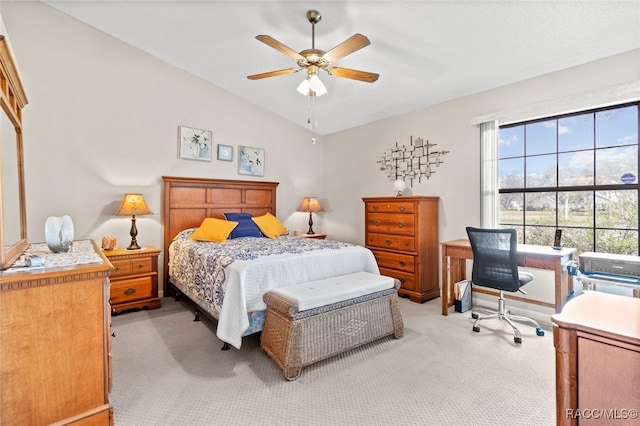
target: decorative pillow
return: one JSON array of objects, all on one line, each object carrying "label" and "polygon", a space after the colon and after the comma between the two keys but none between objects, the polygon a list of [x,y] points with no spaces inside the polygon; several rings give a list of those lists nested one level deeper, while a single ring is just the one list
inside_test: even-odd
[{"label": "decorative pillow", "polygon": [[269,213],[268,213],[252,219],[258,226],[264,235],[270,238],[275,238],[278,236],[288,234],[288,230],[283,225],[276,217]]},{"label": "decorative pillow", "polygon": [[222,242],[226,241],[233,229],[238,226],[238,222],[223,220],[215,218],[205,218],[198,229],[197,228],[189,238],[201,241],[218,242]]},{"label": "decorative pillow", "polygon": [[238,226],[232,231],[229,237],[231,239],[243,237],[263,237],[262,233],[256,224],[251,220],[253,215],[246,213],[224,213],[225,218],[230,221],[234,221],[238,222]]}]

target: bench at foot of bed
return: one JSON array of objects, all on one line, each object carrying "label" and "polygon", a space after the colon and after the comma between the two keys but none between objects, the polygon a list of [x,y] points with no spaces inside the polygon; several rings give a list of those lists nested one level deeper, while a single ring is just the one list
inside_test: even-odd
[{"label": "bench at foot of bed", "polygon": [[364,272],[357,273],[275,289],[266,293],[262,298],[267,306],[266,316],[261,338],[261,347],[276,363],[283,370],[287,380],[295,380],[300,374],[303,367],[389,335],[399,338],[403,336],[403,322],[399,308],[397,292],[400,282],[390,277]]}]

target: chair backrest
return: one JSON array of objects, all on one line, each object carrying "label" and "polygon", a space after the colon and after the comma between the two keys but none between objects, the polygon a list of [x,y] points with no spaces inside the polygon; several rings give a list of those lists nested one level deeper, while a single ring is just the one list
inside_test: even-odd
[{"label": "chair backrest", "polygon": [[473,252],[472,282],[480,286],[509,291],[517,291],[521,285],[519,280],[517,260],[517,234],[515,229],[487,229],[468,227],[466,229]]}]

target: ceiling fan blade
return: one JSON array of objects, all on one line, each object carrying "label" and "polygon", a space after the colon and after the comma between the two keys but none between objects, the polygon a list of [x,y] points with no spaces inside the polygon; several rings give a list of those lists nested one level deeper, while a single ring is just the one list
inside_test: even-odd
[{"label": "ceiling fan blade", "polygon": [[301,69],[299,68],[287,68],[289,69],[284,69],[273,71],[257,74],[247,76],[247,78],[251,80],[255,80],[265,78],[278,76],[287,74],[291,74],[299,71]]},{"label": "ceiling fan blade", "polygon": [[304,57],[287,46],[278,41],[270,36],[266,35],[257,35],[256,39],[285,54],[297,61],[300,60],[304,60]]},{"label": "ceiling fan blade", "polygon": [[361,34],[356,34],[344,41],[327,52],[322,57],[331,63],[332,63],[360,49],[369,45],[370,43],[369,39],[365,36]]},{"label": "ceiling fan blade", "polygon": [[338,67],[332,67],[327,69],[327,72],[331,75],[371,83],[375,82],[379,78],[379,74],[363,71],[344,68]]}]

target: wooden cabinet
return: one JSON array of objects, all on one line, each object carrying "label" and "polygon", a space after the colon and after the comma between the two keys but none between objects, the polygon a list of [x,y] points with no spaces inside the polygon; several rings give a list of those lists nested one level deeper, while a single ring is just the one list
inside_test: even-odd
[{"label": "wooden cabinet", "polygon": [[438,207],[439,197],[427,196],[398,196],[394,197],[369,197],[363,198],[365,205],[365,246],[373,251],[382,274],[399,279],[402,284],[398,292],[400,296],[409,297],[412,301],[422,303],[440,296],[439,282],[438,227]]},{"label": "wooden cabinet", "polygon": [[556,413],[558,425],[594,424],[637,424],[637,411],[640,407],[640,299],[636,298],[591,291],[587,291],[567,303],[561,313],[552,316],[556,364]]},{"label": "wooden cabinet", "polygon": [[45,267],[53,260],[57,266],[52,267],[8,270],[0,273],[0,425],[45,425],[53,423],[61,425],[113,425],[113,412],[108,400],[111,387],[111,319],[108,301],[110,264],[92,241],[74,241],[73,253],[52,254],[45,244],[33,244],[26,253],[45,253]]},{"label": "wooden cabinet", "polygon": [[134,308],[147,309],[155,309],[161,307],[161,302],[158,296],[158,256],[160,252],[156,247],[147,247],[137,250],[118,249],[104,252],[112,264],[114,269],[111,275],[111,292],[110,292],[112,312],[117,313]]}]

